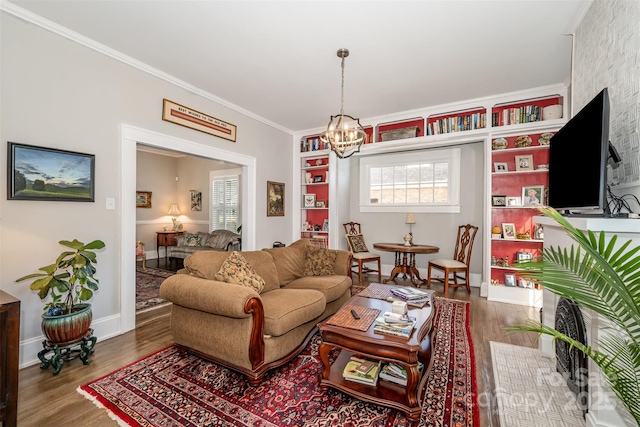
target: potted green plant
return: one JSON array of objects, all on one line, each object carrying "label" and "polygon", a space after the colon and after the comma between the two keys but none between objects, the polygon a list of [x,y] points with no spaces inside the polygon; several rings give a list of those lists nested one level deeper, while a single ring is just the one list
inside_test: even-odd
[{"label": "potted green plant", "polygon": [[30,285],[30,289],[38,292],[39,297],[43,300],[50,299],[44,306],[45,312],[42,316],[42,331],[49,342],[59,345],[68,345],[81,340],[89,330],[92,318],[91,305],[87,302],[93,297],[94,291],[98,290],[98,281],[94,276],[96,269],[94,265],[97,261],[95,250],[105,248],[105,243],[98,239],[86,244],[75,239],[73,241],[61,240],[60,244],[73,250],[62,252],[53,264],[41,267],[39,272],[22,277],[16,280],[18,282],[31,279],[35,279]]},{"label": "potted green plant", "polygon": [[607,319],[615,326],[616,332],[599,341],[597,350],[590,346],[586,346],[549,326],[531,319],[524,324],[506,328],[511,331],[530,331],[551,336],[555,340],[561,340],[581,351],[599,367],[611,388],[640,426],[640,247],[630,248],[631,240],[617,246],[617,235],[613,235],[607,244],[604,231],[597,237],[590,229],[586,234],[572,226],[568,221],[552,208],[540,208],[541,212],[559,223],[570,238],[578,244],[569,249],[557,247],[545,247],[541,260],[520,265],[527,269],[522,274],[559,296],[569,299]]}]

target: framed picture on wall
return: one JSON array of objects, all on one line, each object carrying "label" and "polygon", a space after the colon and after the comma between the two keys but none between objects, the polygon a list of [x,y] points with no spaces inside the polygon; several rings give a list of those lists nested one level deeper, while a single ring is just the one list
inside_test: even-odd
[{"label": "framed picture on wall", "polygon": [[284,216],[285,214],[284,208],[285,204],[285,185],[284,183],[268,181],[267,184],[267,216]]},{"label": "framed picture on wall", "polygon": [[150,208],[151,206],[151,191],[136,191],[136,208]]},{"label": "framed picture on wall", "polygon": [[200,191],[194,190],[190,190],[190,196],[191,204],[190,202],[191,207],[191,211],[202,211],[202,194]]},{"label": "framed picture on wall", "polygon": [[94,202],[95,184],[95,155],[44,147],[8,142],[8,200],[70,201],[83,202]]}]

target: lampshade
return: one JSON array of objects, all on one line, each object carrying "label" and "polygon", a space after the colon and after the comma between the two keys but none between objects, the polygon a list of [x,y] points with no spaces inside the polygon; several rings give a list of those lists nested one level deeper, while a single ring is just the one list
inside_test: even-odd
[{"label": "lampshade", "polygon": [[174,217],[180,215],[180,212],[177,204],[170,204],[170,207],[168,212],[167,215],[174,216]]},{"label": "lampshade", "polygon": [[412,213],[408,213],[406,219],[405,223],[408,224],[415,224],[416,222],[413,214]]},{"label": "lampshade", "polygon": [[358,119],[348,115],[344,114],[344,69],[345,59],[349,54],[349,49],[338,49],[337,56],[341,58],[342,79],[341,84],[341,106],[339,114],[330,116],[330,121],[326,130],[320,137],[321,141],[328,144],[330,148],[334,151],[339,158],[347,158],[359,151],[366,138],[366,134]]}]

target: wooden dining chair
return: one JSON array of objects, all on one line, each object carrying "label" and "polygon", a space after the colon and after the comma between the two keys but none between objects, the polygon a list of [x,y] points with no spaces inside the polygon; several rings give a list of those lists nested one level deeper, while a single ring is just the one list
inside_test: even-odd
[{"label": "wooden dining chair", "polygon": [[[470,292],[469,275],[469,266],[475,237],[478,230],[477,226],[468,224],[459,226],[458,231],[454,254],[452,259],[436,259],[428,262],[427,288],[429,288],[432,280],[440,281],[444,283],[444,294],[448,293],[449,287],[456,288],[454,287],[466,286],[468,292]],[[435,269],[443,272],[443,278],[432,278],[432,270]]]},{"label": "wooden dining chair", "polygon": [[[359,282],[362,283],[362,278],[363,274],[374,273],[378,272],[378,282],[381,282],[381,265],[380,256],[369,252],[363,237],[361,230],[361,223],[349,222],[343,225],[349,250],[352,255],[351,273],[357,273]],[[371,263],[373,262],[377,262],[377,269],[366,266],[365,263]]]}]

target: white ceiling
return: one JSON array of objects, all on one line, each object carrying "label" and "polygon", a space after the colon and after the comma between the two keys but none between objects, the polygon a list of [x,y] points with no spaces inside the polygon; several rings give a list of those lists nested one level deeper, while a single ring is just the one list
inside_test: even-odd
[{"label": "white ceiling", "polygon": [[340,60],[335,53],[342,46],[352,51],[345,65],[345,113],[364,119],[441,104],[559,83],[570,83],[572,33],[591,0],[415,1],[156,1],[114,0],[104,1],[18,0],[11,3],[154,67],[290,131],[297,131],[326,126],[330,115],[338,113],[340,105]]}]

